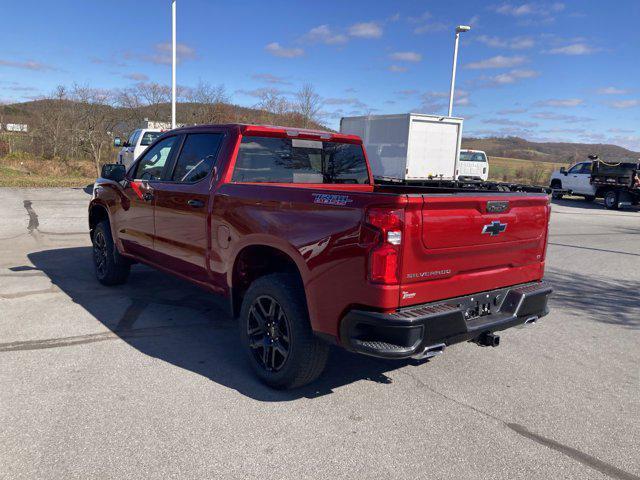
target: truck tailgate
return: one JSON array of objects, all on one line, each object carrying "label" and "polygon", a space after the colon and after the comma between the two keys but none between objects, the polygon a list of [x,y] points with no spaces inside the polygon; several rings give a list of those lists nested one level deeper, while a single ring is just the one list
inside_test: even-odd
[{"label": "truck tailgate", "polygon": [[400,306],[406,306],[464,295],[537,280],[542,278],[547,230],[550,209],[546,194],[479,194],[423,195],[419,198],[411,198],[406,213],[405,239],[402,260]]}]

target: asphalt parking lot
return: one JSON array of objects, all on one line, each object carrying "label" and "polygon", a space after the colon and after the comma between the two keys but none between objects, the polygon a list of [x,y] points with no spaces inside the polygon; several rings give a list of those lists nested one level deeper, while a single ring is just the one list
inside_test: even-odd
[{"label": "asphalt parking lot", "polygon": [[335,350],[322,380],[301,390],[286,393],[269,390],[254,378],[239,349],[235,324],[208,294],[184,282],[142,266],[135,266],[127,286],[102,288],[93,277],[86,217],[89,195],[81,189],[0,189],[0,478],[415,478],[640,479],[640,210],[608,211],[580,200],[554,203],[546,279],[555,287],[551,314],[532,327],[504,331],[500,348],[481,348],[471,344],[456,345],[428,363],[379,361]]}]

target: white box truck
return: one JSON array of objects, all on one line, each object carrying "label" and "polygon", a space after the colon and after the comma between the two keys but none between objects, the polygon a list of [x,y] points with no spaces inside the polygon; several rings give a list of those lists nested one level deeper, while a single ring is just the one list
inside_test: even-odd
[{"label": "white box truck", "polygon": [[454,180],[460,151],[463,123],[463,119],[452,117],[410,113],[406,114],[377,115],[341,118],[340,133],[359,135],[363,140],[374,177],[384,179],[405,181],[410,180],[418,180],[441,179]]}]

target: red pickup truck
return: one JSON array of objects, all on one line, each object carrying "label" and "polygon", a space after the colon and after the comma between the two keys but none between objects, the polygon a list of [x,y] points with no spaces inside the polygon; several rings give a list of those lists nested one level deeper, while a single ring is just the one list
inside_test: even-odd
[{"label": "red pickup truck", "polygon": [[228,299],[229,311],[240,320],[241,342],[257,375],[272,388],[293,388],[318,378],[325,365],[330,343],[357,352],[383,358],[427,358],[442,352],[447,345],[465,341],[495,346],[500,342],[496,331],[533,322],[548,313],[547,300],[552,290],[542,282],[550,211],[548,196],[543,193],[520,193],[439,186],[375,185],[360,137],[291,128],[231,124],[182,128],[163,133],[126,172],[123,165],[106,165],[95,186],[88,213],[97,279],[107,286],[126,282],[131,263],[141,262],[186,279]]}]

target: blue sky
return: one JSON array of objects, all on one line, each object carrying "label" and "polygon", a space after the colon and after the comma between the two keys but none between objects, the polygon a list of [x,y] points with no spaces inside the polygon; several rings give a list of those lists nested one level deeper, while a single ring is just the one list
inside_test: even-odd
[{"label": "blue sky", "polygon": [[[305,83],[312,83],[323,98],[323,122],[335,129],[342,115],[408,112],[446,113],[455,24],[470,24],[473,30],[463,35],[460,50],[455,115],[465,116],[465,135],[517,135],[533,140],[610,142],[640,150],[640,27],[640,4],[639,0],[539,2],[389,0],[385,1],[260,1],[178,0],[178,38],[181,56],[177,83],[188,86],[201,80],[224,85],[234,104],[255,106],[260,89],[271,88],[288,95]],[[59,84],[79,84],[102,89],[123,88],[140,81],[170,82],[170,0],[109,1],[3,1],[0,40],[0,102],[23,101],[49,93]]]}]

